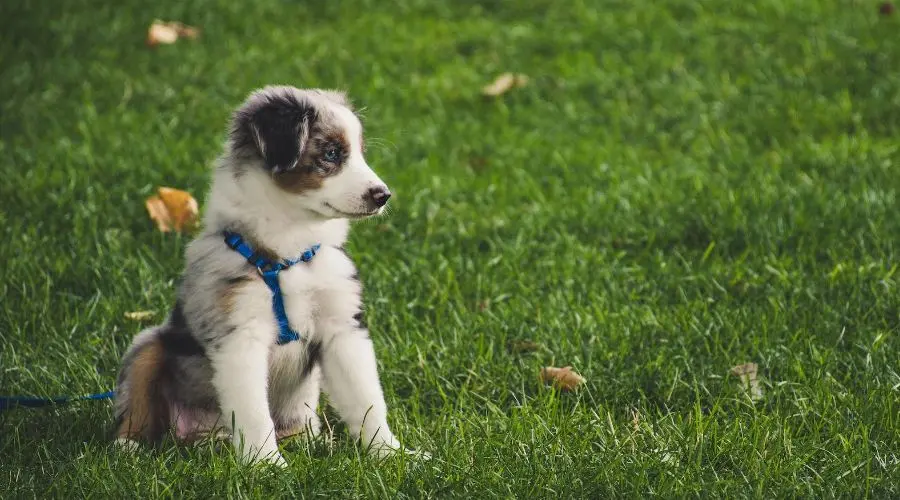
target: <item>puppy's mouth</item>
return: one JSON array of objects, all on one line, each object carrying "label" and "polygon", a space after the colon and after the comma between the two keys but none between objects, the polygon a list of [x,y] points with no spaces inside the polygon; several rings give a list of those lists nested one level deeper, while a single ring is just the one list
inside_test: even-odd
[{"label": "puppy's mouth", "polygon": [[324,205],[330,210],[343,217],[353,219],[361,219],[373,216],[381,213],[383,206],[373,211],[365,212],[347,212],[339,209],[335,207],[329,203],[325,202]]}]

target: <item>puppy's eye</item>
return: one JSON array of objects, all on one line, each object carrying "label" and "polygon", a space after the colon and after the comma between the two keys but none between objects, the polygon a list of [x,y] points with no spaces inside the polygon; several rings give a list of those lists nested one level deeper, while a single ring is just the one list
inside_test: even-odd
[{"label": "puppy's eye", "polygon": [[337,163],[340,158],[340,152],[338,148],[334,147],[330,147],[323,156],[324,160],[333,163]]}]

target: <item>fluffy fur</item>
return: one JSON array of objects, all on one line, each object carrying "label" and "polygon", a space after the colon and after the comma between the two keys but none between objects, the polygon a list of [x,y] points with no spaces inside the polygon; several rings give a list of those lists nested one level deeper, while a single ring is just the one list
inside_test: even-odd
[{"label": "fluffy fur", "polygon": [[[351,219],[380,214],[391,192],[364,160],[362,126],[342,93],[271,86],[250,95],[233,116],[229,140],[215,168],[202,231],[189,245],[176,305],[166,323],[138,333],[124,358],[116,389],[117,441],[132,447],[137,439],[155,442],[172,429],[180,439],[193,439],[219,430],[229,431],[242,460],[284,464],[275,439],[304,431],[319,433],[320,424],[316,410],[322,389],[353,434],[379,454],[403,449],[387,424],[387,411],[377,372],[373,345],[361,320],[361,286],[353,263],[343,249]],[[303,340],[276,346],[277,329],[271,294],[254,267],[224,243],[222,234],[225,230],[239,232],[253,248],[271,258],[294,257],[315,243],[323,245],[313,260],[281,272],[280,281],[290,325]]]}]

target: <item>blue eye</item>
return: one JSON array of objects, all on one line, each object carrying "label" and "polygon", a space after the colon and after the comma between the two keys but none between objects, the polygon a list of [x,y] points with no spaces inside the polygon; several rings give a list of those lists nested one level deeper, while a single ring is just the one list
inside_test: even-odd
[{"label": "blue eye", "polygon": [[326,161],[334,163],[338,162],[340,155],[340,153],[338,149],[334,147],[330,147],[326,152],[323,157]]}]

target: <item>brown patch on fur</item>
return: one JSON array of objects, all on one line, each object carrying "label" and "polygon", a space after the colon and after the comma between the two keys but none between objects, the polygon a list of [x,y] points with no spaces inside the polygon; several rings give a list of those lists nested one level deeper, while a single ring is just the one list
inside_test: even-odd
[{"label": "brown patch on fur", "polygon": [[249,274],[240,276],[223,280],[223,287],[219,293],[217,303],[220,311],[231,314],[234,310],[237,297],[242,287],[253,280],[253,276]]},{"label": "brown patch on fur", "polygon": [[292,193],[297,194],[318,189],[322,186],[324,180],[323,176],[311,169],[299,168],[300,167],[287,171],[275,174],[274,179],[277,186],[283,190]]},{"label": "brown patch on fur", "polygon": [[[296,167],[290,170],[279,172],[274,174],[275,183],[282,189],[291,193],[298,194],[320,188],[327,177],[336,175],[340,172],[350,153],[351,147],[344,130],[328,122],[327,118],[323,117],[314,124]],[[341,159],[337,165],[325,160],[323,155],[332,147],[336,147],[341,153]]]},{"label": "brown patch on fur", "polygon": [[[251,238],[245,238],[247,242],[253,249],[255,254],[273,262],[278,261],[283,258],[273,250],[260,244],[255,240]],[[253,276],[251,275],[247,277],[252,280]]]},{"label": "brown patch on fur", "polygon": [[141,348],[128,368],[129,372],[127,379],[129,385],[127,406],[119,418],[120,422],[116,433],[117,437],[132,439],[143,438],[152,442],[159,441],[168,426],[168,406],[160,391],[161,370],[164,363],[165,354],[162,344],[159,340],[154,340]]}]

